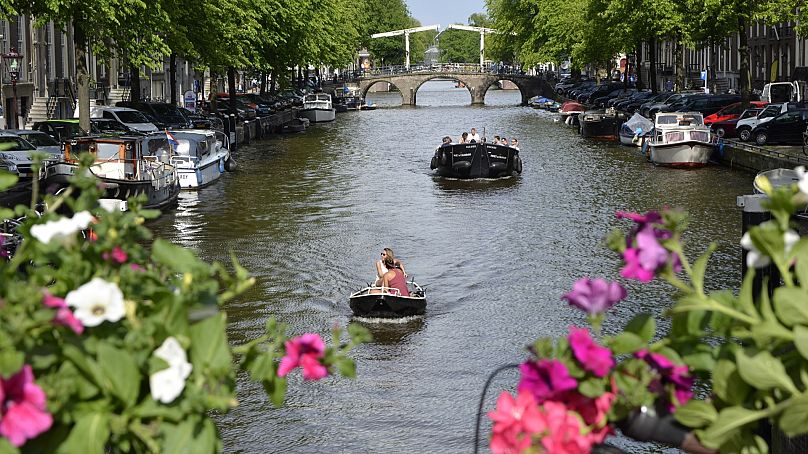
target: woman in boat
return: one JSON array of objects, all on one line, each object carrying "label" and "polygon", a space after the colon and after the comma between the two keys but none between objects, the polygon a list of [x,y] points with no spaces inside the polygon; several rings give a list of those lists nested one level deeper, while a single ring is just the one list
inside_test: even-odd
[{"label": "woman in boat", "polygon": [[390,260],[394,267],[398,267],[406,278],[406,273],[402,262],[395,258],[393,251],[389,248],[384,248],[381,254],[381,259],[376,261],[375,264],[377,274],[377,278],[373,285],[377,287],[381,286],[383,282],[383,276],[389,271],[390,267],[386,265],[387,260]]},{"label": "woman in boat", "polygon": [[395,260],[388,256],[385,259],[384,263],[388,270],[382,277],[382,287],[388,289],[387,292],[392,293],[396,293],[391,289],[398,289],[398,296],[410,296],[409,291],[407,287],[405,275],[401,268],[395,264]]}]

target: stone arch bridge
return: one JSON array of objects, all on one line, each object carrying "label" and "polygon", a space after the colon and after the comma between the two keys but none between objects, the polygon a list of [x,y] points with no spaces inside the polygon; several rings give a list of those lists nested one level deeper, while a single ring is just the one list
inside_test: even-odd
[{"label": "stone arch bridge", "polygon": [[472,105],[483,105],[486,91],[496,82],[502,80],[512,81],[519,89],[521,93],[521,103],[525,106],[531,97],[540,95],[552,98],[556,95],[553,89],[544,78],[536,76],[513,74],[470,72],[415,72],[402,74],[388,74],[363,76],[358,81],[363,98],[372,86],[378,83],[389,83],[400,91],[403,105],[416,105],[416,95],[418,90],[425,82],[435,79],[450,79],[463,83],[470,93]]}]

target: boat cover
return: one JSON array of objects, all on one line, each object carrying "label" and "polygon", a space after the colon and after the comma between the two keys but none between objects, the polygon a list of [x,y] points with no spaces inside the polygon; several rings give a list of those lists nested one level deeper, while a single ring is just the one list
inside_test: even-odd
[{"label": "boat cover", "polygon": [[625,127],[632,131],[635,135],[639,136],[643,136],[649,132],[653,129],[654,125],[652,121],[644,117],[640,113],[635,113],[630,119],[625,122]]}]

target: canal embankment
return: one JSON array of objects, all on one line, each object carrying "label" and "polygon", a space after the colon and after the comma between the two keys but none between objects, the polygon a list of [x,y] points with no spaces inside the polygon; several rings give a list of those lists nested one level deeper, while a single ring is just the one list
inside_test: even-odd
[{"label": "canal embankment", "polygon": [[735,140],[720,140],[716,145],[716,150],[713,155],[714,160],[731,168],[743,170],[755,173],[778,168],[793,168],[797,166],[808,166],[808,155],[802,146],[759,146]]}]

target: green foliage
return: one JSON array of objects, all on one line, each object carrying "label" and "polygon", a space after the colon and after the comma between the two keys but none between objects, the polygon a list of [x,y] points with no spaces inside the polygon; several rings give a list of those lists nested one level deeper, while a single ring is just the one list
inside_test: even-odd
[{"label": "green foliage", "polygon": [[[231,267],[203,262],[191,252],[162,240],[153,240],[144,222],[156,214],[139,209],[140,201],[131,198],[129,212],[106,212],[97,207],[98,190],[94,178],[85,173],[63,195],[45,197],[49,210],[40,217],[22,206],[15,210],[29,215],[18,231],[25,237],[10,259],[0,259],[0,376],[8,378],[30,364],[36,385],[42,388],[54,423],[44,434],[24,444],[25,451],[84,453],[131,452],[218,452],[222,449],[218,431],[210,418],[212,409],[223,413],[236,406],[235,379],[240,370],[248,373],[251,379],[262,384],[272,402],[281,406],[287,389],[285,377],[278,377],[278,362],[285,354],[286,331],[272,319],[267,321],[265,333],[242,346],[230,346],[226,331],[227,319],[222,303],[238,296],[252,285],[255,279],[234,260]],[[355,377],[355,366],[347,353],[369,335],[363,329],[353,326],[348,329],[349,341],[344,342],[340,328],[333,329],[333,346],[326,347],[316,358],[331,373]],[[88,209],[94,217],[90,230],[66,232],[64,236],[44,244],[33,230],[66,218],[55,210],[59,206],[77,214]],[[89,295],[100,295],[88,313],[81,312],[80,302],[70,298],[74,291],[97,282],[105,284]],[[59,322],[66,313],[83,325],[83,331]],[[0,452],[17,452],[4,438],[0,437]],[[52,295],[61,307],[45,306],[46,295]],[[97,324],[87,318],[89,313],[105,317]],[[122,297],[106,292],[107,285],[116,288]],[[0,173],[0,184],[12,181]],[[83,169],[93,160],[82,157]]]}]

